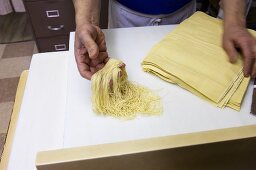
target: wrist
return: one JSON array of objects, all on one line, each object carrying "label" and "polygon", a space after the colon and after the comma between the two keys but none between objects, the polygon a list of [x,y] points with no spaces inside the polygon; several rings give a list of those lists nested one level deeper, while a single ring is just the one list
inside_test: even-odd
[{"label": "wrist", "polygon": [[224,18],[224,30],[232,28],[246,28],[246,22],[244,18],[245,17],[232,17],[228,18]]},{"label": "wrist", "polygon": [[239,28],[244,28],[246,27],[245,10],[245,2],[241,0],[222,0],[223,4],[224,14],[224,28],[230,28],[234,27]]},{"label": "wrist", "polygon": [[100,0],[73,0],[74,2],[75,12],[75,16],[76,26],[78,26],[86,24],[88,25],[89,24],[97,26],[99,26],[100,10]]},{"label": "wrist", "polygon": [[92,25],[99,26],[99,24],[98,20],[93,17],[76,17],[76,27],[82,27],[84,25]]}]

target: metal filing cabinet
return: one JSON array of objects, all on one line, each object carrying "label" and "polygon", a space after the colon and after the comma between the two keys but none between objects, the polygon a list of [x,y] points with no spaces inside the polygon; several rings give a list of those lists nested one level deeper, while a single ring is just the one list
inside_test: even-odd
[{"label": "metal filing cabinet", "polygon": [[69,34],[71,31],[75,31],[75,13],[73,4],[72,0],[24,0],[24,4],[32,26],[34,34],[34,36],[39,52],[63,51],[68,50],[69,48]]}]

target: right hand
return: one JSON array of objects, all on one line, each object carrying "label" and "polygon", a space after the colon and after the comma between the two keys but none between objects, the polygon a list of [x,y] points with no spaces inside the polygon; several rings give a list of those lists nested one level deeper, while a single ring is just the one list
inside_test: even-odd
[{"label": "right hand", "polygon": [[255,62],[256,56],[256,40],[249,32],[245,27],[241,27],[231,26],[224,30],[223,39],[223,46],[229,57],[229,59],[231,63],[235,63],[237,59],[238,55],[238,53],[237,49],[239,49],[243,55],[243,61],[244,59],[243,66],[243,72],[245,77],[251,76],[251,78],[256,78],[256,66]]},{"label": "right hand", "polygon": [[107,62],[109,58],[107,52],[106,44],[104,35],[101,29],[97,26],[90,24],[85,24],[77,27],[75,35],[75,44],[74,48],[75,52],[75,57],[78,69],[81,76],[89,80],[90,80],[93,74],[104,67]]}]

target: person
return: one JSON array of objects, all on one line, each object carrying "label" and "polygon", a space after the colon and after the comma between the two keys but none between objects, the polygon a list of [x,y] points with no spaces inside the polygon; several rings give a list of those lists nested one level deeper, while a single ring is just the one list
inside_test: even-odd
[{"label": "person", "polygon": [[[109,15],[109,27],[128,27],[153,25],[176,24],[181,22],[195,12],[195,7],[196,3],[195,0],[133,0],[110,0]],[[109,58],[107,51],[106,44],[103,32],[99,27],[100,5],[100,0],[73,0],[76,14],[75,50],[75,56],[78,69],[82,77],[90,80],[93,74],[104,67]],[[223,37],[223,47],[227,54],[231,63],[235,63],[240,50],[244,57],[243,72],[246,77],[251,76],[252,78],[256,78],[256,63],[254,66],[256,55],[256,39],[250,34],[246,28],[245,9],[246,0],[222,0],[222,2],[224,13],[224,22],[223,26],[224,30]]]}]

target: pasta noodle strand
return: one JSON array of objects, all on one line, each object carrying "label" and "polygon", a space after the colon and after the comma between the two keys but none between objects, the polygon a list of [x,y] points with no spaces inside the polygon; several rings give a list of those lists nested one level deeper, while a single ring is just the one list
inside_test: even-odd
[{"label": "pasta noodle strand", "polygon": [[110,59],[104,67],[93,75],[91,80],[92,82],[92,100],[93,110],[98,113],[102,115],[111,116],[119,118],[131,119],[136,117],[136,114],[139,113],[149,115],[156,115],[162,113],[162,107],[160,99],[160,96],[151,90],[145,87],[132,82],[128,81],[128,76],[126,71],[124,67],[119,67],[120,64],[122,64],[122,61],[115,59]]}]

